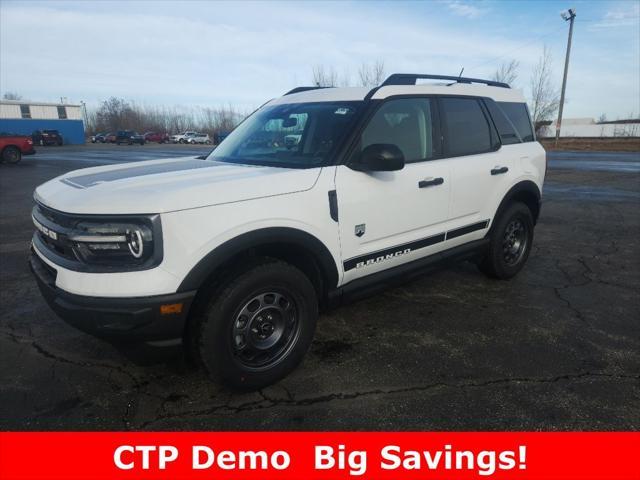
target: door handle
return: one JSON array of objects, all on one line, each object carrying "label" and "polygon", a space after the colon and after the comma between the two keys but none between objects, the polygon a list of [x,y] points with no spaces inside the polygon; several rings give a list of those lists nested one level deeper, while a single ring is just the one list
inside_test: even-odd
[{"label": "door handle", "polygon": [[496,167],[491,170],[491,175],[497,175],[507,173],[509,169],[507,168],[509,167]]},{"label": "door handle", "polygon": [[442,185],[444,183],[444,179],[441,177],[436,177],[438,178],[427,179],[419,181],[419,185],[418,183],[419,188],[424,188],[432,186]]}]

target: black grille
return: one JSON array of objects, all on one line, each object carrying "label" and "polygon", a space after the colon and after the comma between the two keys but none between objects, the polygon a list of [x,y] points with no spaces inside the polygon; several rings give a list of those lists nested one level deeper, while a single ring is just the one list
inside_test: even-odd
[{"label": "black grille", "polygon": [[57,255],[72,261],[79,261],[72,247],[72,244],[68,237],[67,232],[73,228],[77,220],[69,215],[65,215],[48,208],[41,205],[36,205],[33,210],[33,216],[36,220],[47,228],[56,233],[55,239],[39,230],[36,230],[36,234],[46,248]]}]

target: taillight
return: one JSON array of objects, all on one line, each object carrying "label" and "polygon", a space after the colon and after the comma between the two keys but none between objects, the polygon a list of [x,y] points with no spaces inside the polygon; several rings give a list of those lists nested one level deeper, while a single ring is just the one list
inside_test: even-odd
[{"label": "taillight", "polygon": [[27,141],[27,143],[31,145],[33,144],[33,140],[30,138],[28,138]]}]

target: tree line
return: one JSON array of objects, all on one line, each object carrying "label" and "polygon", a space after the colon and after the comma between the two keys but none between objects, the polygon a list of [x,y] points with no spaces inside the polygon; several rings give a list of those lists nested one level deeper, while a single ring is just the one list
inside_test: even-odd
[{"label": "tree line", "polygon": [[90,134],[120,130],[134,130],[142,133],[148,131],[175,133],[191,130],[209,134],[213,136],[217,133],[231,131],[248,114],[231,105],[224,107],[183,107],[151,106],[139,105],[121,98],[112,97],[100,103],[98,108],[86,110],[86,131]]}]

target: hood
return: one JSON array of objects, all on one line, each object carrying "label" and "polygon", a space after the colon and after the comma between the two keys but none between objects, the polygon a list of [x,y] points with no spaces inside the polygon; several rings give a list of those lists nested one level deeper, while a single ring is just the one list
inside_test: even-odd
[{"label": "hood", "polygon": [[161,213],[254,199],[303,191],[311,189],[318,178],[321,168],[305,169],[295,169],[234,164],[185,157],[89,168],[70,172],[41,185],[36,189],[34,197],[39,202],[49,207],[63,212],[83,214],[140,214]]}]

